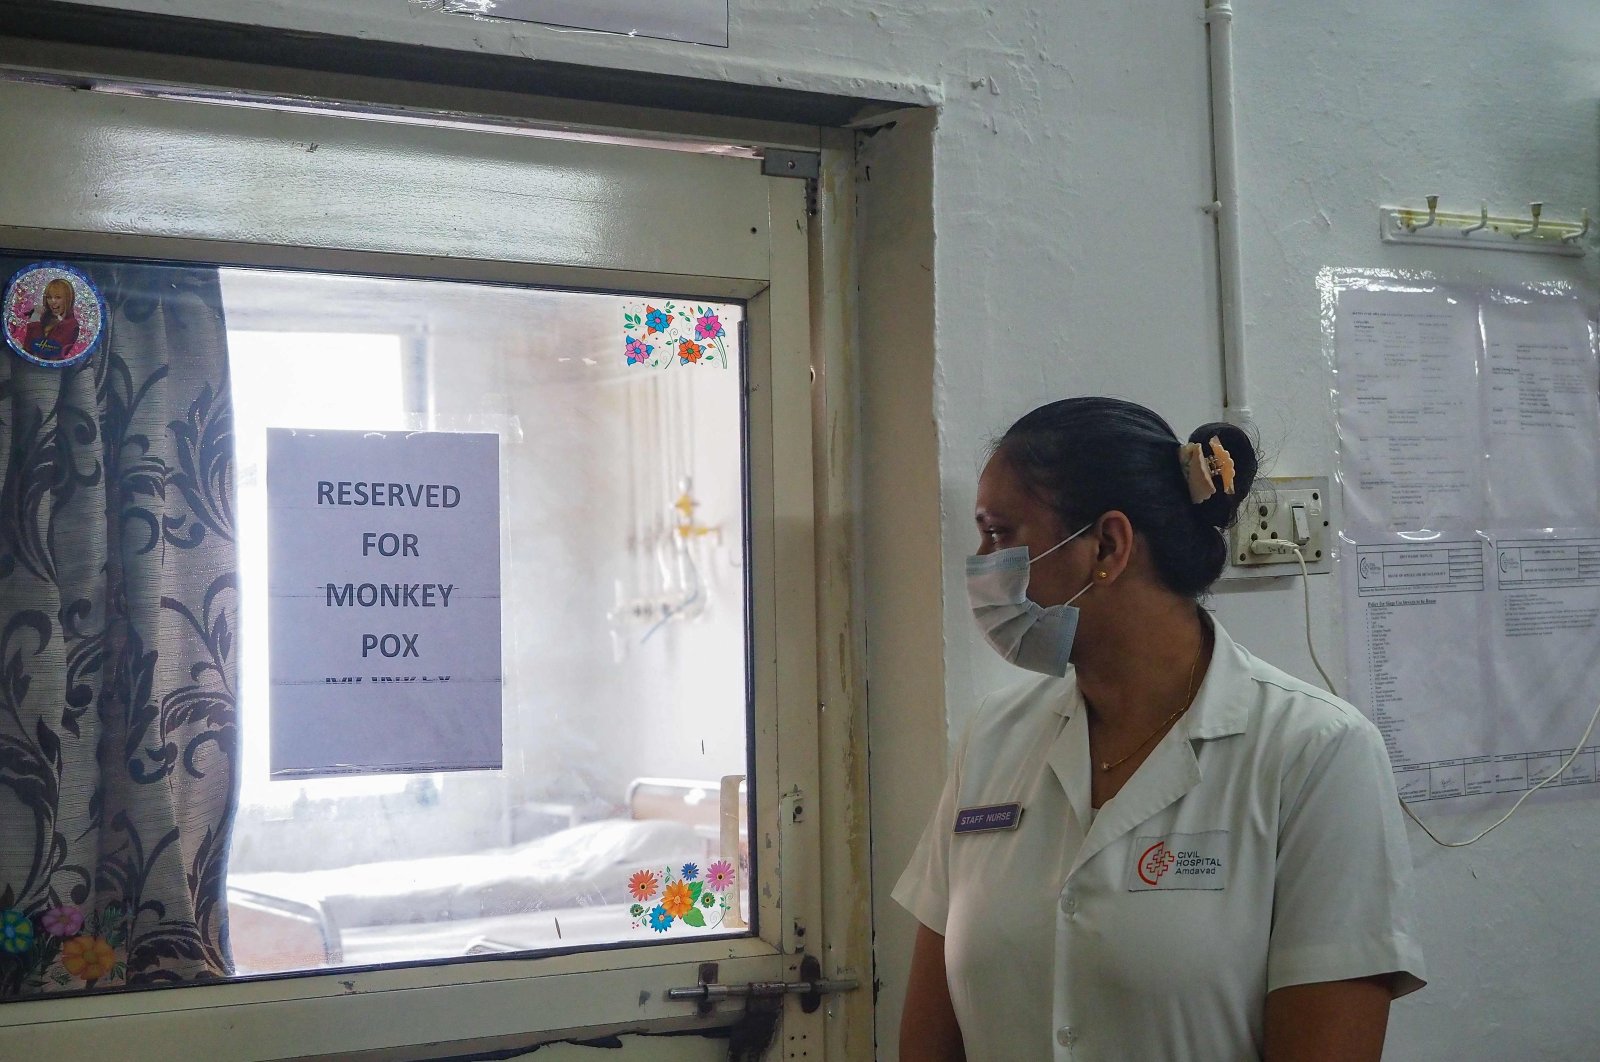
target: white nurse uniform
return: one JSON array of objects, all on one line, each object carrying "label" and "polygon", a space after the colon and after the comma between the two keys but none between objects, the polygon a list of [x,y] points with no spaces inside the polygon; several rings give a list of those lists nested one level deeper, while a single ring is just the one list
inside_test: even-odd
[{"label": "white nurse uniform", "polygon": [[[1396,996],[1421,987],[1424,970],[1410,920],[1410,853],[1383,741],[1376,728],[1353,707],[1251,656],[1216,625],[1209,670],[1194,702],[1112,800],[1092,812],[1086,710],[1074,678],[1035,678],[989,697],[964,741],[938,807],[893,895],[923,923],[944,936],[948,984],[970,1060],[1109,1062],[1241,1062],[1262,1057],[1265,996],[1281,986],[1389,974]],[[954,833],[960,810],[1016,804],[1023,810],[1015,829]]]}]

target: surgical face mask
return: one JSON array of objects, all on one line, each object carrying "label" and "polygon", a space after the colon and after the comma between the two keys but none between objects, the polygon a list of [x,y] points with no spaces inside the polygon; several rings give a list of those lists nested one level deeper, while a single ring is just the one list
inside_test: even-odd
[{"label": "surgical face mask", "polygon": [[1045,608],[1026,597],[1031,566],[1092,528],[1091,522],[1031,560],[1026,545],[968,557],[966,573],[968,590],[973,615],[986,640],[1004,659],[1024,669],[1057,677],[1065,675],[1080,613],[1073,603],[1094,585],[1092,581],[1065,603]]}]

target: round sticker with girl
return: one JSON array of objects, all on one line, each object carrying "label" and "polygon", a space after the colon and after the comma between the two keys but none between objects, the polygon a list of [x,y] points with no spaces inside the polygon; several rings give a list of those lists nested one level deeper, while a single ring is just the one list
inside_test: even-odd
[{"label": "round sticker with girl", "polygon": [[106,314],[103,298],[84,274],[63,262],[33,263],[15,274],[6,285],[3,297],[5,342],[15,353],[33,364],[58,368],[80,364],[90,356],[101,340]]}]

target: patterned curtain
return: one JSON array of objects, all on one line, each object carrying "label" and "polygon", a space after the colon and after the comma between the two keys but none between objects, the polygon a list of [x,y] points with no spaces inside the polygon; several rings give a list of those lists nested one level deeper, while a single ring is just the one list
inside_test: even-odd
[{"label": "patterned curtain", "polygon": [[[224,892],[230,833],[236,802],[236,599],[231,412],[221,291],[215,269],[146,264],[74,262],[100,290],[108,306],[103,344],[84,365],[66,369],[39,367],[0,353],[0,436],[6,461],[0,495],[0,997],[214,978],[231,972]],[[30,261],[0,257],[0,283]]]}]

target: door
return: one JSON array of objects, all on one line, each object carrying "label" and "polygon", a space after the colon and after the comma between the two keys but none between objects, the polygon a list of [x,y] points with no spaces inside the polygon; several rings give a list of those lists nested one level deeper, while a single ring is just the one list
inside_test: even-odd
[{"label": "door", "polygon": [[[143,93],[0,84],[0,126],[10,143],[33,143],[42,127],[75,149],[0,156],[0,249],[23,268],[60,262],[86,277],[133,276],[153,292],[173,270],[216,269],[233,404],[238,517],[228,525],[238,564],[237,795],[226,895],[234,967],[217,982],[118,993],[83,978],[0,1005],[0,1040],[8,1056],[163,1058],[263,1059],[501,1043],[728,1023],[738,1001],[701,1010],[666,996],[710,973],[722,982],[795,980],[822,923],[818,743],[817,564],[806,185],[764,175],[750,152],[605,143]],[[487,507],[430,545],[426,493],[466,466]],[[476,619],[361,624],[479,579]],[[448,657],[475,680],[417,694],[421,652],[452,637],[471,644]],[[822,1015],[789,1008],[784,1037],[820,1055]],[[292,511],[290,472],[307,469],[330,511]],[[582,880],[553,883],[539,870],[579,865]],[[285,602],[310,587],[315,609],[294,614]],[[317,654],[347,637],[346,668]],[[467,457],[449,448],[468,436],[482,444]]]}]

